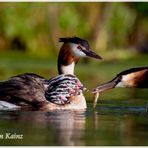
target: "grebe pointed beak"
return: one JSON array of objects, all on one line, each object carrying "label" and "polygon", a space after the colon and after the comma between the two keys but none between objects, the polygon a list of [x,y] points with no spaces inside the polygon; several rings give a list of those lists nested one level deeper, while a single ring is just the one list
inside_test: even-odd
[{"label": "grebe pointed beak", "polygon": [[102,57],[91,50],[92,49],[86,50],[82,49],[82,51],[87,55],[85,56],[91,57],[97,59],[102,59]]},{"label": "grebe pointed beak", "polygon": [[105,84],[103,84],[99,86],[94,89],[93,89],[92,93],[99,93],[113,88],[117,85],[117,82],[113,80],[114,81],[111,81]]},{"label": "grebe pointed beak", "polygon": [[115,87],[117,87],[117,86],[121,81],[122,83],[122,75],[117,76],[119,75],[117,75],[114,79],[106,83],[99,86],[92,90],[92,93],[98,93],[111,89]]}]

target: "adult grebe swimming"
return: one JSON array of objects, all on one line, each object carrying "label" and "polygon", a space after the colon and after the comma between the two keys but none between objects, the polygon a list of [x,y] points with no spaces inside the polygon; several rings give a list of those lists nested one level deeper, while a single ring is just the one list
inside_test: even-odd
[{"label": "adult grebe swimming", "polygon": [[66,109],[85,109],[86,107],[86,101],[84,97],[82,92],[83,88],[83,86],[79,80],[74,76],[74,69],[75,65],[79,60],[82,57],[90,57],[98,59],[102,58],[91,50],[89,44],[86,40],[77,37],[73,37],[71,38],[60,38],[60,42],[64,42],[60,50],[58,58],[58,72],[60,75],[49,80],[46,80],[46,79],[35,74],[31,74],[27,73],[15,76],[6,81],[0,83],[0,100],[6,101],[20,106],[29,105],[30,105],[40,110]]}]

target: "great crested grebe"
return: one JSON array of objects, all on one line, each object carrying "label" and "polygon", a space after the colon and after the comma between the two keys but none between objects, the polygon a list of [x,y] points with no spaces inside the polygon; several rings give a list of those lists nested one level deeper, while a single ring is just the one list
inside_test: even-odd
[{"label": "great crested grebe", "polygon": [[112,88],[118,87],[122,87],[137,88],[148,88],[148,67],[136,67],[138,68],[133,68],[120,72],[122,73],[117,74],[117,76],[112,80],[107,83],[101,85],[97,87],[93,90],[93,93],[97,93],[97,92],[99,93]]},{"label": "great crested grebe", "polygon": [[15,76],[6,81],[1,82],[0,85],[0,100],[6,101],[20,106],[24,106],[24,104],[30,105],[34,107],[39,110],[43,110],[46,111],[56,109],[84,109],[88,106],[86,106],[86,101],[83,95],[82,90],[84,90],[84,88],[80,81],[74,76],[74,70],[75,64],[79,61],[80,57],[91,57],[96,59],[100,59],[102,58],[91,50],[89,44],[86,40],[76,37],[71,37],[69,38],[60,38],[59,42],[64,42],[60,50],[58,58],[58,70],[59,76],[51,78],[52,79],[48,80],[35,74],[33,74],[27,73]]}]

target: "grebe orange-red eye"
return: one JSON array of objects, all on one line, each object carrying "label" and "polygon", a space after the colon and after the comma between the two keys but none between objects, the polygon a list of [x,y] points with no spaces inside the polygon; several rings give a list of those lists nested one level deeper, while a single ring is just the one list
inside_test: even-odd
[{"label": "grebe orange-red eye", "polygon": [[81,46],[77,46],[77,48],[81,50],[82,49]]}]

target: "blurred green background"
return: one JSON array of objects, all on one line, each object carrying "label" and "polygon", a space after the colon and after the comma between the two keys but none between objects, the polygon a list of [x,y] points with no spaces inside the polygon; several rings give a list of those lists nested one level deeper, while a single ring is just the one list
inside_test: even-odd
[{"label": "blurred green background", "polygon": [[[61,45],[58,41],[58,37],[66,37],[77,36],[88,40],[92,49],[104,58],[99,61],[91,59],[81,59],[79,64],[76,65],[75,73],[82,82],[87,88],[91,89],[102,83],[109,81],[118,73],[129,68],[141,66],[147,66],[148,60],[148,2],[65,2],[58,3],[54,2],[29,2],[22,3],[18,2],[14,3],[7,2],[3,3],[1,1],[0,6],[0,81],[5,80],[14,75],[27,72],[31,72],[49,78],[57,74],[57,56]],[[88,107],[87,111],[84,115],[79,113],[78,115],[63,112],[60,114],[57,112],[49,114],[37,112],[18,112],[10,113],[1,112],[0,119],[0,128],[1,132],[19,132],[24,134],[24,140],[0,140],[0,145],[85,145],[148,145],[148,134],[147,101],[148,96],[147,89],[123,89],[122,88],[108,91],[100,96],[96,109],[93,109],[92,104],[93,101],[91,93],[85,93]]]},{"label": "blurred green background", "polygon": [[90,88],[94,87],[99,84],[108,81],[118,73],[128,68],[140,66],[146,66],[148,61],[148,3],[146,2],[68,2],[26,2],[22,3],[18,2],[1,2],[0,5],[0,80],[4,80],[13,75],[25,72],[33,72],[48,78],[57,74],[56,62],[58,53],[61,45],[58,41],[58,37],[66,37],[77,36],[88,40],[92,49],[103,57],[103,61],[98,61],[91,59],[82,59],[79,65],[77,65],[75,73],[86,86]]},{"label": "blurred green background", "polygon": [[29,54],[41,56],[48,56],[52,57],[53,55],[57,54],[59,48],[58,39],[59,37],[72,36],[79,36],[89,40],[94,48],[98,52],[107,50],[111,52],[114,49],[119,50],[123,49],[126,53],[126,50],[136,49],[141,52],[148,52],[147,46],[148,38],[148,2],[137,2],[133,3],[129,2],[128,3],[122,2],[95,2],[89,3],[85,2],[53,3],[48,2],[40,3],[26,3],[28,2],[22,3],[18,2],[16,3],[0,3],[0,51],[11,51],[18,50]]}]

